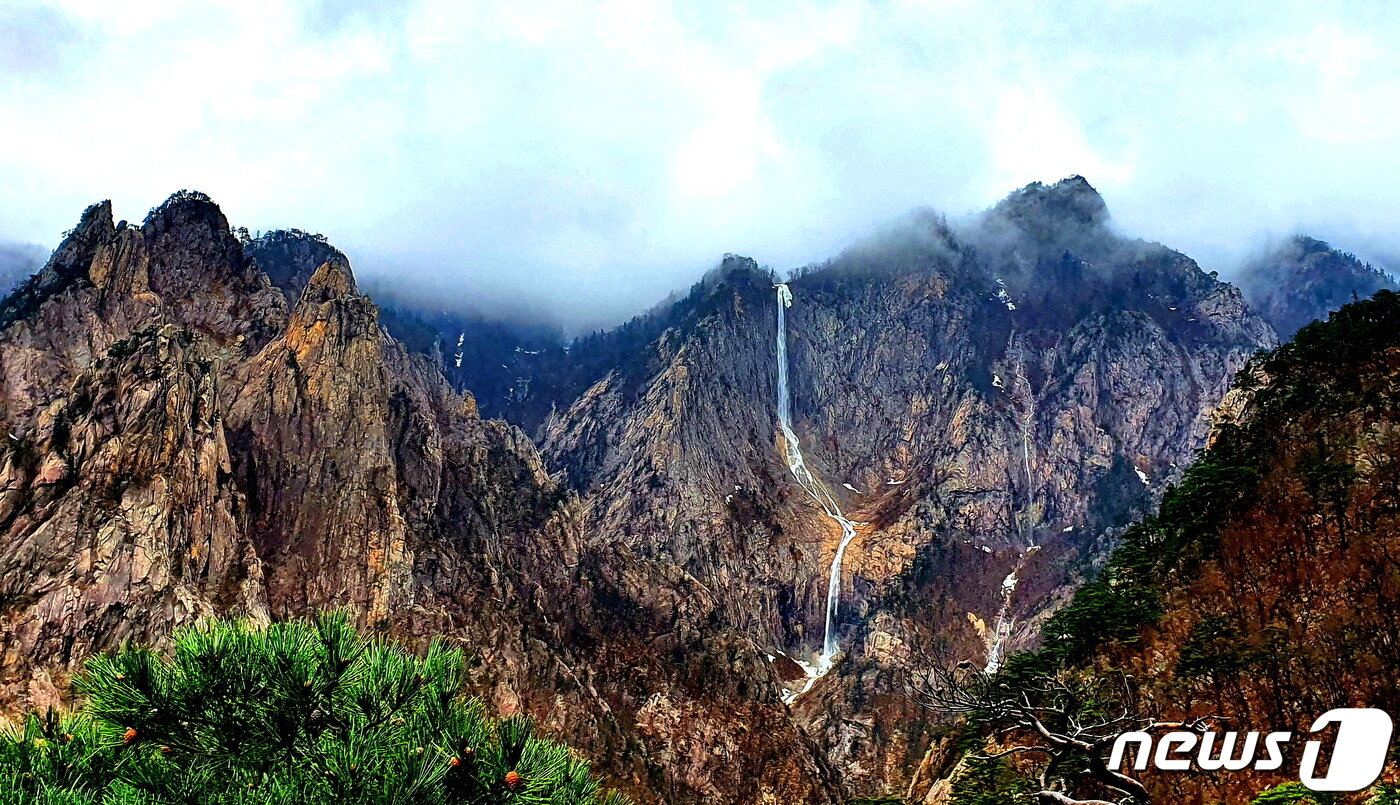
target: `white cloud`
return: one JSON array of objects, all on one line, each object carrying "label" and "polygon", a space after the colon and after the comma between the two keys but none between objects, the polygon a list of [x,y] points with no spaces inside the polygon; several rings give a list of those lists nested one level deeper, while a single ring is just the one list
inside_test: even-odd
[{"label": "white cloud", "polygon": [[990,125],[989,144],[998,172],[998,185],[1014,187],[1032,181],[1052,182],[1075,173],[1093,177],[1095,181],[1121,186],[1130,180],[1132,164],[1111,162],[1103,158],[1088,144],[1081,126],[1044,93],[1012,88],[1003,95]]},{"label": "white cloud", "polygon": [[50,243],[92,199],[112,196],[120,215],[137,218],[175,188],[196,187],[216,196],[234,221],[256,228],[295,226],[323,231],[349,252],[360,270],[449,278],[464,302],[482,295],[533,295],[577,324],[620,318],[690,281],[725,251],[741,251],[782,268],[821,258],[880,222],[925,203],[956,214],[983,206],[1019,184],[1081,172],[1102,189],[1121,226],[1225,267],[1268,232],[1362,233],[1379,250],[1400,253],[1389,232],[1400,197],[1400,68],[1388,45],[1400,37],[1400,9],[1360,2],[1004,3],[849,0],[694,4],[640,0],[548,0],[527,5],[416,0],[400,4],[282,1],[121,3],[69,0],[43,6],[0,0],[0,107],[8,111],[0,136],[0,239]]}]

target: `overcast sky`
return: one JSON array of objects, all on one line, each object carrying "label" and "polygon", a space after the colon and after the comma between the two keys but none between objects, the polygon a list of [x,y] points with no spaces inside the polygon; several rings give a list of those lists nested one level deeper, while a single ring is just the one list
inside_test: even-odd
[{"label": "overcast sky", "polygon": [[78,0],[37,4],[0,0],[0,240],[52,245],[88,202],[111,197],[118,216],[137,220],[172,191],[186,186],[212,194],[236,226],[320,230],[349,254],[360,275],[401,276],[440,286],[447,305],[526,300],[577,326],[616,321],[691,282],[729,250],[783,269],[828,257],[854,237],[923,204],[956,215],[979,209],[1026,182],[1082,173],[1102,191],[1121,229],[1186,251],[1208,268],[1227,270],[1268,238],[1304,230],[1366,255],[1400,254],[1400,56],[1400,4],[1379,2],[872,2],[749,3],[579,2],[205,2]]}]

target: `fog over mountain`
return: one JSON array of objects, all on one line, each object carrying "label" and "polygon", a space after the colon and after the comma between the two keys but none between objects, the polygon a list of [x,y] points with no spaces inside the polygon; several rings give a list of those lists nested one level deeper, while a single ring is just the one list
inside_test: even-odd
[{"label": "fog over mountain", "polygon": [[231,220],[262,230],[293,226],[323,232],[353,259],[366,282],[430,294],[447,306],[545,314],[573,331],[622,320],[691,282],[725,252],[742,252],[781,270],[828,258],[881,223],[928,204],[955,218],[980,210],[1026,182],[1083,174],[1104,194],[1122,231],[1169,244],[1223,273],[1296,232],[1324,238],[1374,261],[1400,250],[1386,229],[1400,200],[1400,109],[1393,102],[1400,72],[1389,45],[1400,35],[1400,9],[1370,2],[1309,3],[1038,4],[836,2],[669,4],[543,2],[535,4],[261,2],[105,4],[0,0],[0,105],[25,111],[0,129],[0,240],[55,244],[77,208],[110,196],[118,216],[138,220],[175,187],[195,187],[219,199]]},{"label": "fog over mountain", "polygon": [[42,265],[47,255],[47,250],[34,244],[14,243],[0,241],[0,296],[6,294],[21,281],[38,270]]}]

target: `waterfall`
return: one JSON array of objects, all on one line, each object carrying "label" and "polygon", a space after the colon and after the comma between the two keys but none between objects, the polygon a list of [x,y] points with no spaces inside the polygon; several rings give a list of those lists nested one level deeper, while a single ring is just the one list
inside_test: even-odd
[{"label": "waterfall", "polygon": [[990,675],[1000,669],[1005,642],[1009,637],[1015,622],[1009,615],[1016,588],[1019,582],[1019,572],[1025,561],[1024,556],[1002,582],[1002,605],[996,620],[984,672]]},{"label": "waterfall", "polygon": [[835,634],[838,619],[842,564],[845,550],[856,534],[856,525],[843,514],[837,502],[807,467],[791,419],[785,310],[792,305],[792,294],[787,284],[777,284],[777,327],[778,405],[779,425],[784,439],[787,463],[792,474],[802,488],[822,509],[825,515],[840,525],[842,536],[830,566],[827,596],[823,647],[814,669],[808,669],[809,680],[804,691],[810,688],[813,681],[829,671],[840,649]]},{"label": "waterfall", "polygon": [[[995,674],[1002,665],[1005,644],[1016,624],[1011,614],[1016,589],[1019,583],[1019,574],[1024,568],[1031,554],[1040,548],[1034,544],[1033,532],[1028,538],[1030,510],[1032,499],[1031,491],[1033,487],[1030,459],[1030,426],[1034,413],[1034,406],[1032,403],[1031,414],[1023,425],[1023,461],[1026,480],[1026,509],[1021,524],[1020,537],[1027,544],[1019,555],[1017,562],[1002,584],[1002,602],[993,627],[984,673]],[[1019,374],[1024,381],[1025,373],[1023,367]],[[1008,303],[1011,310],[1016,309]]]}]

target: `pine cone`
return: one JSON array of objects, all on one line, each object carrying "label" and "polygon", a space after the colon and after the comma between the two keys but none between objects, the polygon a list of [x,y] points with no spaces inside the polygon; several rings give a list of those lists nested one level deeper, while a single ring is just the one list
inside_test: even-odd
[{"label": "pine cone", "polygon": [[523,777],[516,771],[512,770],[507,773],[504,778],[506,786],[513,791],[517,789],[523,782]]},{"label": "pine cone", "polygon": [[131,745],[137,738],[138,734],[136,728],[128,728],[125,732],[123,738],[123,745]]}]

